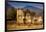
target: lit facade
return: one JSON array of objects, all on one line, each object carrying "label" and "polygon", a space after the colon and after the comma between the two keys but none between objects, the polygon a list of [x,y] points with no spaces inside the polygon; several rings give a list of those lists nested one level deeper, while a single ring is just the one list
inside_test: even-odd
[{"label": "lit facade", "polygon": [[23,23],[24,15],[23,11],[21,9],[17,9],[17,23]]},{"label": "lit facade", "polygon": [[25,22],[25,23],[29,24],[33,23],[31,24],[35,24],[38,23],[36,24],[42,23],[42,17],[41,16],[37,17],[39,16],[34,16],[32,20],[31,15],[28,11],[26,14],[26,16],[23,15],[25,15],[22,9],[17,9],[17,23],[24,23],[24,17],[26,19]]},{"label": "lit facade", "polygon": [[43,20],[41,16],[35,16],[37,17],[33,17],[32,23],[35,24],[42,24]]}]

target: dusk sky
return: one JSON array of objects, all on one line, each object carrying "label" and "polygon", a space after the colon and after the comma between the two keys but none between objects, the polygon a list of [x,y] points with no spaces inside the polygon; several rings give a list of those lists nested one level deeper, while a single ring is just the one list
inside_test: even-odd
[{"label": "dusk sky", "polygon": [[43,9],[43,4],[39,4],[33,3],[24,3],[12,2],[8,2],[8,5],[10,5],[9,8],[11,6],[15,8],[22,8],[26,6],[32,6],[38,8]]}]

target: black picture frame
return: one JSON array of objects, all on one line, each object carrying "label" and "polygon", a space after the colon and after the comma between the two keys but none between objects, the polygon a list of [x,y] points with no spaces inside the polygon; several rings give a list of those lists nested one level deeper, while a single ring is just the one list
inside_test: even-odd
[{"label": "black picture frame", "polygon": [[6,20],[7,22],[6,17],[7,13],[6,15],[7,12],[6,9],[7,11],[6,6],[7,8],[7,3],[8,1],[6,1],[5,2],[5,32],[10,31],[22,31],[33,30],[44,30],[44,2],[34,2],[22,1],[10,1],[8,2],[15,2],[26,3],[32,3],[43,4],[43,28],[39,29],[28,29],[16,30],[7,30],[7,24]]}]

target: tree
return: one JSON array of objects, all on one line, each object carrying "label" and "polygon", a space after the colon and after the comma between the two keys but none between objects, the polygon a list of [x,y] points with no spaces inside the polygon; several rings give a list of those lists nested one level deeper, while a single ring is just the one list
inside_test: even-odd
[{"label": "tree", "polygon": [[[32,21],[34,17],[36,14],[37,13],[33,12],[31,14],[31,21]],[[31,22],[32,24],[34,23],[32,22]]]},{"label": "tree", "polygon": [[34,13],[33,11],[31,14],[32,17],[36,15],[35,11]]},{"label": "tree", "polygon": [[5,19],[15,19],[16,15],[16,9],[12,7],[13,8],[8,8],[7,11],[7,16],[6,14],[7,18]]}]

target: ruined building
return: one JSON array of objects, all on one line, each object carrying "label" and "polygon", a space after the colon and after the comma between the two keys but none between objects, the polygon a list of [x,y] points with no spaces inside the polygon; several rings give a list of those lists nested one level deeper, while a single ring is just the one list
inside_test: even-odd
[{"label": "ruined building", "polygon": [[37,17],[39,16],[33,17],[33,20],[32,17],[31,12],[26,10],[25,12],[23,9],[19,8],[17,8],[17,16],[16,14],[17,18],[17,23],[19,23],[24,24],[22,23],[27,24],[31,24],[32,23],[33,24],[42,23],[42,17],[41,16]]},{"label": "ruined building", "polygon": [[24,16],[24,11],[23,13],[22,9],[18,8],[17,11],[17,23],[23,23],[24,21],[23,22]]}]

